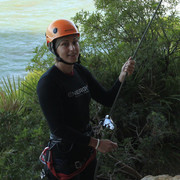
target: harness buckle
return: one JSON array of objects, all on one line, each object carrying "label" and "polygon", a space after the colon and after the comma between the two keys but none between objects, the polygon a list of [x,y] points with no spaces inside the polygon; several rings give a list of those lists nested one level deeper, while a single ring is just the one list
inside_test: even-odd
[{"label": "harness buckle", "polygon": [[44,179],[46,176],[45,170],[43,168],[40,174],[41,179]]},{"label": "harness buckle", "polygon": [[75,167],[76,169],[80,169],[82,167],[82,163],[80,161],[76,161],[75,163]]}]

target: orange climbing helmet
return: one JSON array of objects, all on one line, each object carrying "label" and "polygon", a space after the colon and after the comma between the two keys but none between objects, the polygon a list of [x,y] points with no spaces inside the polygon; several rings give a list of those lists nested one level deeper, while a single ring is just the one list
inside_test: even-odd
[{"label": "orange climbing helmet", "polygon": [[75,24],[72,22],[68,20],[62,19],[58,19],[60,20],[57,20],[51,23],[48,27],[46,33],[46,37],[47,45],[55,39],[65,36],[76,34],[79,36],[80,36],[80,34]]}]

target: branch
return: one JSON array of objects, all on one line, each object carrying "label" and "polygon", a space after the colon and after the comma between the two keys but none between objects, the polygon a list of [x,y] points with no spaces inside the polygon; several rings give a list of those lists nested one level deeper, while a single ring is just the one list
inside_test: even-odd
[{"label": "branch", "polygon": [[104,174],[99,174],[101,175],[97,175],[96,178],[100,179],[103,180],[101,179],[105,180],[109,180],[109,178],[104,177]]},{"label": "branch", "polygon": [[176,43],[176,44],[174,48],[169,54],[170,55],[172,55],[177,48],[180,41],[180,38]]},{"label": "branch", "polygon": [[116,172],[120,171],[125,173],[129,175],[137,178],[140,179],[142,178],[142,175],[137,172],[136,170],[122,162],[123,161],[118,160],[109,154],[108,155],[109,157],[118,162],[113,166],[121,166],[121,169],[115,170]]}]

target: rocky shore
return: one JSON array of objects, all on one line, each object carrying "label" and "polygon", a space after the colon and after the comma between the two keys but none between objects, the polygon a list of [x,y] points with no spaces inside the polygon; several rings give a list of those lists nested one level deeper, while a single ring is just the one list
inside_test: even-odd
[{"label": "rocky shore", "polygon": [[177,175],[173,177],[168,175],[163,175],[153,176],[149,175],[145,177],[140,180],[180,180],[180,175]]}]

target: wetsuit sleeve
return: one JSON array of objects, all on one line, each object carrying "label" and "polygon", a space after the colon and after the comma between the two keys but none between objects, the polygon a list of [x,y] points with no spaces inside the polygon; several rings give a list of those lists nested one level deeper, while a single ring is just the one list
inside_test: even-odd
[{"label": "wetsuit sleeve", "polygon": [[91,95],[92,98],[103,105],[110,107],[113,103],[120,86],[121,83],[120,83],[119,79],[117,79],[111,89],[107,90],[100,84],[88,70],[84,67],[83,66],[83,71],[85,74],[87,79],[88,85]]},{"label": "wetsuit sleeve", "polygon": [[50,126],[50,131],[55,135],[60,138],[62,138],[66,141],[70,143],[74,143],[88,145],[90,140],[90,137],[83,135],[83,134],[67,125],[66,126],[66,122],[64,122],[64,117],[65,115],[63,109],[62,97],[63,95],[61,90],[50,78],[46,76],[39,81],[37,88],[37,92],[41,108],[48,122],[49,128]]}]

